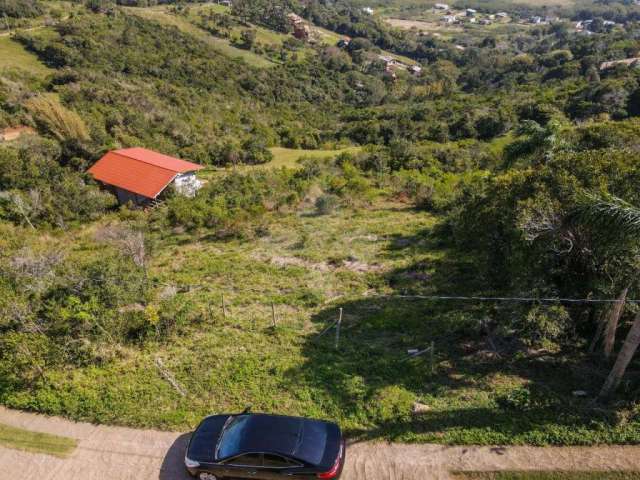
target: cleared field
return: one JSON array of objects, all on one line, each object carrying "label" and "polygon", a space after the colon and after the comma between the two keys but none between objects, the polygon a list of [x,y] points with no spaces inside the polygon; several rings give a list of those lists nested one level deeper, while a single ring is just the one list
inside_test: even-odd
[{"label": "cleared field", "polygon": [[298,159],[303,157],[318,158],[334,157],[342,153],[357,153],[362,147],[352,147],[336,150],[314,150],[292,149],[280,147],[273,147],[270,150],[274,157],[272,161],[264,165],[265,166],[273,168],[285,167],[296,168]]},{"label": "cleared field", "polygon": [[77,443],[75,439],[44,433],[34,432],[0,424],[0,446],[37,453],[42,453],[64,458],[68,456],[75,450]]},{"label": "cleared field", "polygon": [[454,474],[454,478],[461,480],[635,480],[640,479],[640,472],[475,472],[471,473],[460,473]]},{"label": "cleared field", "polygon": [[435,22],[431,22],[416,20],[408,20],[396,18],[388,18],[384,20],[394,27],[408,30],[415,29],[419,31],[433,33],[431,32],[436,32],[440,33],[445,32],[450,33],[463,31],[462,27],[456,25],[446,26]]},{"label": "cleared field", "polygon": [[0,72],[4,69],[19,69],[24,70],[38,77],[43,77],[52,71],[37,59],[38,57],[29,52],[19,43],[13,40],[8,36],[0,36]]},{"label": "cleared field", "polygon": [[[250,170],[263,169],[280,168],[284,167],[289,168],[298,168],[297,160],[304,157],[311,158],[333,158],[341,153],[357,153],[362,147],[351,147],[335,150],[313,150],[293,149],[281,147],[273,147],[269,149],[274,157],[272,161],[264,164],[254,165],[244,165],[236,167],[236,171],[245,172]],[[200,172],[199,176],[204,180],[214,177],[234,168],[235,167],[209,167]]]}]

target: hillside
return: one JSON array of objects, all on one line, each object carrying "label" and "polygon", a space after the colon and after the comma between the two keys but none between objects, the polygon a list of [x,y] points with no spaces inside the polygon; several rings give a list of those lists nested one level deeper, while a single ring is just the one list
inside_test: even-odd
[{"label": "hillside", "polygon": [[[190,429],[208,412],[254,410],[335,419],[351,438],[458,444],[594,445],[640,443],[638,361],[631,349],[636,329],[639,196],[640,73],[632,60],[603,67],[603,62],[640,57],[640,6],[592,3],[558,6],[558,19],[530,23],[539,6],[483,2],[477,19],[508,8],[509,25],[461,23],[443,33],[389,25],[420,10],[420,23],[434,24],[433,9],[420,2],[394,2],[370,14],[358,2],[236,0],[231,8],[209,3],[120,4],[104,1],[74,3],[14,0],[0,4],[11,31],[0,36],[0,295],[0,404],[100,423],[171,429]],[[147,208],[121,204],[86,171],[109,150],[140,146],[200,164],[202,187],[190,198],[171,185]],[[628,356],[623,369],[612,368],[616,359]]]}]

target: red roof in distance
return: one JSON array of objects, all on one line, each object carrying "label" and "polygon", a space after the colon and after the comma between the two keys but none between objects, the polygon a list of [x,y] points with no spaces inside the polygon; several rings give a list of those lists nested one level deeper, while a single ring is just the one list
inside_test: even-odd
[{"label": "red roof in distance", "polygon": [[155,198],[169,185],[178,174],[199,170],[205,168],[200,165],[172,157],[157,152],[137,147],[112,151],[108,153],[95,163],[88,171],[98,181],[150,198]]}]

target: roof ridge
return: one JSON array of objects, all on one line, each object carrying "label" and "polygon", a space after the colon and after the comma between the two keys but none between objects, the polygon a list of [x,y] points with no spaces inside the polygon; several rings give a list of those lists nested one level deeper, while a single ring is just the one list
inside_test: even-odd
[{"label": "roof ridge", "polygon": [[175,173],[176,175],[182,173],[173,169],[167,168],[159,165],[155,163],[149,162],[144,160],[120,153],[122,151],[120,150],[116,150],[109,152],[111,153],[125,158],[156,167],[161,169],[164,170]]}]

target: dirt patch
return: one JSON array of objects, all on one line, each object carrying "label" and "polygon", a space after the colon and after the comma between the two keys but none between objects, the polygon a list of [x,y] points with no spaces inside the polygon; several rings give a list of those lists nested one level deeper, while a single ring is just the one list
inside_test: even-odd
[{"label": "dirt patch", "polygon": [[391,26],[407,30],[416,29],[421,32],[425,32],[430,33],[436,31],[440,31],[446,28],[447,30],[454,31],[462,31],[462,28],[455,26],[444,26],[434,22],[430,22],[414,20],[409,20],[393,18],[387,18],[386,20]]},{"label": "dirt patch", "polygon": [[298,257],[275,256],[270,258],[270,263],[280,267],[295,266],[317,271],[326,272],[330,271],[330,266],[325,262],[321,262],[315,263],[307,261]]},{"label": "dirt patch", "polygon": [[253,257],[257,260],[269,263],[281,267],[285,267],[294,266],[321,272],[327,272],[343,268],[354,272],[363,273],[382,271],[383,267],[377,264],[368,264],[353,258],[343,259],[327,262],[311,262],[301,258],[293,256],[275,256],[267,258],[259,256]]}]

